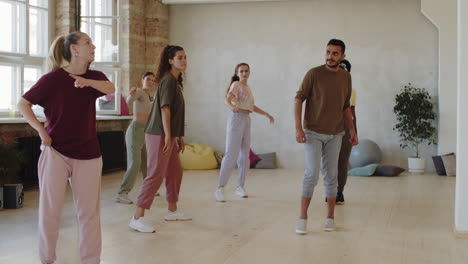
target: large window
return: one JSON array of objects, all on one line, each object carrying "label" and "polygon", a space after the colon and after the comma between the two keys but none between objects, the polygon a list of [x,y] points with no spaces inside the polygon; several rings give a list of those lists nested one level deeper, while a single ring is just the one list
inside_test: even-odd
[{"label": "large window", "polygon": [[115,94],[101,97],[97,101],[97,108],[98,114],[116,114],[120,113],[120,99],[116,100],[114,98],[120,98],[121,91],[120,87],[119,44],[119,0],[81,0],[81,19],[80,30],[88,34],[93,40],[96,47],[95,56],[95,61],[92,65],[92,67],[105,73],[109,80],[115,84],[116,88]]},{"label": "large window", "polygon": [[0,0],[0,25],[1,29],[0,54],[0,116],[14,116],[17,114],[16,103],[25,91],[27,91],[39,78],[44,72],[43,63],[47,53],[49,38],[49,0]]}]

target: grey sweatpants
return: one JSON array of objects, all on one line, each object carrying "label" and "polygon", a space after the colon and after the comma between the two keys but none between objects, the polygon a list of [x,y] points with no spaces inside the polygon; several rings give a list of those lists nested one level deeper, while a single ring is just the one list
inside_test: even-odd
[{"label": "grey sweatpants", "polygon": [[231,113],[227,123],[226,152],[221,164],[219,180],[219,186],[225,186],[227,183],[231,174],[235,167],[236,161],[237,161],[239,175],[238,182],[238,186],[244,186],[246,176],[250,166],[249,158],[250,142],[250,132],[251,120],[249,114],[243,113]]},{"label": "grey sweatpants", "polygon": [[338,159],[344,132],[333,135],[320,134],[309,130],[305,130],[306,141],[305,145],[305,157],[306,169],[304,174],[302,190],[302,196],[308,198],[312,197],[314,189],[318,181],[320,169],[320,164],[324,179],[325,191],[326,197],[336,197],[337,191],[337,187]]}]

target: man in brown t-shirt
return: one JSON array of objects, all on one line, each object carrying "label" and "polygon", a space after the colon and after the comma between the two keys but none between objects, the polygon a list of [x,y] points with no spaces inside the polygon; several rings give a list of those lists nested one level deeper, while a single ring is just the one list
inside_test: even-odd
[{"label": "man in brown t-shirt", "polygon": [[[345,58],[345,45],[342,40],[331,39],[328,44],[326,50],[326,64],[313,68],[307,73],[295,98],[295,109],[296,141],[305,145],[306,168],[303,181],[300,218],[296,226],[296,234],[307,234],[307,212],[314,189],[318,181],[319,172],[321,166],[328,204],[328,215],[324,227],[324,231],[334,231],[336,227],[334,221],[334,209],[336,200],[338,161],[342,138],[346,125],[350,131],[350,141],[354,146],[359,142],[356,135],[349,103],[351,95],[351,77],[349,73],[339,67],[339,63]],[[306,101],[304,117],[304,130],[301,122],[302,110],[302,103]]]}]

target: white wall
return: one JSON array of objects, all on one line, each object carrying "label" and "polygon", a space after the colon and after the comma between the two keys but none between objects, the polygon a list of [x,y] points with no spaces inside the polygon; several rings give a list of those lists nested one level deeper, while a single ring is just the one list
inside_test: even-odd
[{"label": "white wall", "polygon": [[[353,66],[352,73],[354,87],[357,91],[357,116],[360,139],[369,138],[378,143],[383,151],[384,163],[406,167],[406,156],[408,152],[400,149],[398,134],[392,130],[396,119],[393,113],[394,96],[404,84],[410,82],[417,86],[427,88],[432,96],[437,96],[438,69],[437,50],[437,29],[420,13],[420,0],[361,0],[357,1],[338,0],[334,1],[310,1],[185,5],[170,6],[170,42],[184,47],[188,55],[189,67],[187,74],[185,93],[187,108],[187,142],[193,141],[209,145],[224,152],[225,129],[228,110],[222,102],[235,65],[244,61],[250,63],[252,72],[250,82],[258,106],[265,109],[275,116],[277,123],[271,127],[263,116],[252,116],[252,149],[258,153],[274,151],[278,153],[281,166],[291,168],[304,166],[303,147],[295,142],[293,110],[293,98],[305,73],[312,67],[323,64],[326,43],[331,38],[342,38],[347,45],[347,55]],[[425,147],[422,154],[428,158],[436,152],[436,147]],[[428,159],[428,167],[432,169],[432,162]]]},{"label": "white wall", "polygon": [[457,12],[457,0],[421,0],[421,10],[434,24],[438,29],[439,37],[439,80],[438,87],[439,99],[439,120],[438,143],[438,150],[439,154],[443,154],[456,151],[456,140],[457,122],[456,118],[457,104]]},{"label": "white wall", "polygon": [[468,235],[468,212],[467,208],[468,200],[468,163],[465,163],[468,158],[468,140],[465,133],[468,131],[468,115],[466,114],[468,110],[467,104],[465,103],[468,99],[468,77],[466,73],[468,70],[468,51],[466,48],[468,45],[468,1],[458,0],[458,52],[457,56],[458,60],[458,122],[457,141],[458,139],[457,151],[457,175],[456,184],[455,207],[455,231],[458,232],[463,233],[466,238]]},{"label": "white wall", "polygon": [[198,4],[217,3],[226,3],[245,2],[255,2],[274,1],[298,1],[296,0],[163,0],[161,1],[165,4]]}]

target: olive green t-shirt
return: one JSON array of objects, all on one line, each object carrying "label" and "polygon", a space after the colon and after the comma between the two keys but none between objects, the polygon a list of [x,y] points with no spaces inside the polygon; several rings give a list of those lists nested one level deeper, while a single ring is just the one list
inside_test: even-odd
[{"label": "olive green t-shirt", "polygon": [[170,126],[171,124],[171,137],[179,137],[184,136],[185,108],[184,99],[181,86],[180,85],[172,74],[168,72],[164,75],[159,84],[155,100],[151,109],[148,121],[145,128],[145,133],[155,135],[164,135],[164,130],[162,120],[162,112],[161,108],[165,106],[169,106],[171,115]]},{"label": "olive green t-shirt", "polygon": [[322,65],[311,69],[305,76],[301,86],[295,98],[303,101],[306,100],[306,105],[304,115],[304,120],[303,124],[304,128],[322,134],[334,135],[344,131],[344,110],[350,106],[350,100],[352,88],[351,81],[351,75],[346,71],[340,68],[337,72],[326,69],[326,65]]}]

